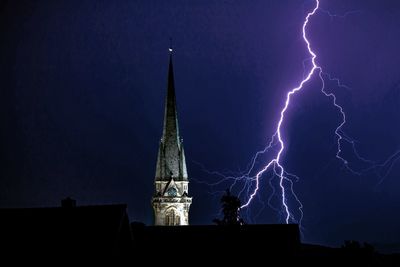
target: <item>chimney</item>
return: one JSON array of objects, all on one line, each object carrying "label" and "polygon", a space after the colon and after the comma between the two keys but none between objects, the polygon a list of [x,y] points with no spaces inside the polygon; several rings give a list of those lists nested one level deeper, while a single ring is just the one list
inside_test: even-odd
[{"label": "chimney", "polygon": [[73,199],[69,197],[66,198],[61,201],[61,204],[62,208],[71,208],[76,207],[76,200]]}]

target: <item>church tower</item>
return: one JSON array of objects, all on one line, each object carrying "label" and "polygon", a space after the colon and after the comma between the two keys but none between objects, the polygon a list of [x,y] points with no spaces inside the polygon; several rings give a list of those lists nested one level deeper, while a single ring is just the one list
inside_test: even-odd
[{"label": "church tower", "polygon": [[165,102],[164,120],[162,137],[160,142],[156,167],[155,184],[155,191],[152,200],[152,205],[154,210],[155,220],[155,225],[189,225],[188,214],[192,199],[188,194],[188,177],[182,138],[180,140],[179,132],[174,81],[172,57],[172,47],[168,50],[170,54],[169,63],[167,91]]}]

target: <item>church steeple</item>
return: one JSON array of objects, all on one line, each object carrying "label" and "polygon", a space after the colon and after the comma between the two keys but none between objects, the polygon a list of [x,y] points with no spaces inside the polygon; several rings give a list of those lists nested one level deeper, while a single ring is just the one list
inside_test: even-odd
[{"label": "church steeple", "polygon": [[192,199],[188,194],[188,179],[184,149],[182,140],[180,139],[178,122],[176,98],[172,54],[172,49],[170,46],[169,51],[169,63],[167,87],[167,91],[165,99],[165,104],[163,128],[162,136],[159,147],[156,170],[155,181],[155,193],[152,199],[152,203],[155,214],[155,225],[188,225],[188,214]]},{"label": "church steeple", "polygon": [[172,51],[170,50],[169,68],[168,73],[167,93],[165,103],[163,134],[162,139],[172,143],[172,145],[179,144],[179,131],[177,114],[176,103],[175,87],[174,80],[173,66],[172,57]]},{"label": "church steeple", "polygon": [[158,156],[156,172],[156,180],[168,180],[172,177],[176,180],[187,180],[187,172],[185,158],[182,141],[179,134],[179,128],[176,103],[176,99],[174,78],[172,54],[172,48],[168,48],[170,53],[168,74],[167,91],[165,103],[163,130]]}]

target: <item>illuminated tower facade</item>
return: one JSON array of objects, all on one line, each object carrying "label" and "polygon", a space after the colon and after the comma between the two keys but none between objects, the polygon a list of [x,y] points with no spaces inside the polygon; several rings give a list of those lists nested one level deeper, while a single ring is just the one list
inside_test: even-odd
[{"label": "illuminated tower facade", "polygon": [[179,132],[177,112],[172,57],[172,50],[170,47],[169,51],[170,55],[169,64],[167,90],[165,105],[163,129],[162,137],[160,142],[157,161],[155,179],[155,191],[152,200],[152,204],[154,211],[155,221],[155,225],[189,225],[189,210],[192,200],[188,193],[188,176],[182,139],[180,137]]}]

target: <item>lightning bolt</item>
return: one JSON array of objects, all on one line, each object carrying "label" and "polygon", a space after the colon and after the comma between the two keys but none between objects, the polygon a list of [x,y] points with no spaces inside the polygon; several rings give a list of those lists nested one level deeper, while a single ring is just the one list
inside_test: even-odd
[{"label": "lightning bolt", "polygon": [[[289,107],[292,95],[303,89],[304,85],[311,79],[315,71],[318,70],[320,74],[322,71],[316,62],[316,56],[307,37],[306,30],[310,18],[315,14],[319,7],[319,0],[316,0],[316,4],[312,11],[308,13],[302,27],[302,33],[303,39],[306,44],[309,53],[311,57],[306,60],[311,60],[312,68],[303,76],[305,76],[298,86],[290,90],[286,95],[286,100],[284,105],[280,112],[280,118],[277,124],[275,132],[272,136],[268,145],[262,150],[257,152],[253,158],[252,158],[250,166],[246,172],[239,175],[240,176],[230,175],[227,176],[219,172],[212,172],[208,171],[199,163],[198,163],[207,173],[220,176],[222,179],[215,183],[207,185],[215,186],[231,179],[235,181],[231,185],[231,189],[235,186],[238,181],[245,180],[245,185],[239,193],[239,196],[246,191],[246,194],[249,195],[248,200],[239,208],[242,209],[248,207],[258,192],[261,178],[265,172],[272,170],[274,175],[270,180],[270,185],[273,191],[273,195],[268,199],[268,203],[273,209],[277,210],[270,203],[275,192],[275,188],[272,184],[272,180],[275,176],[279,178],[279,184],[281,195],[281,201],[283,209],[285,222],[288,224],[290,220],[301,223],[303,215],[302,209],[303,207],[298,197],[294,192],[292,178],[299,179],[296,175],[287,172],[281,162],[283,151],[284,153],[285,145],[281,132],[282,125],[284,121],[286,112]],[[259,156],[273,149],[275,149],[272,159],[253,176],[250,175],[255,167],[256,162]],[[289,193],[296,200],[299,205],[300,219],[296,221],[295,217],[290,210],[287,199]],[[250,193],[251,184],[255,182],[255,187]],[[289,184],[289,189],[286,189],[285,182]],[[306,63],[303,60],[303,65]]]},{"label": "lightning bolt", "polygon": [[290,211],[287,201],[287,193],[284,185],[284,181],[289,181],[291,192],[300,205],[299,209],[302,215],[302,207],[301,203],[293,191],[293,182],[287,178],[286,172],[282,163],[281,162],[282,154],[285,148],[285,144],[281,132],[282,125],[284,121],[286,112],[288,110],[292,96],[303,89],[305,85],[312,77],[316,70],[321,74],[323,70],[317,65],[316,60],[317,56],[313,50],[312,50],[310,42],[307,37],[306,29],[310,19],[316,12],[319,7],[319,0],[316,0],[316,4],[312,11],[308,13],[302,27],[302,35],[308,51],[311,57],[312,68],[308,72],[298,86],[290,90],[287,94],[284,106],[280,113],[280,117],[274,134],[271,139],[271,142],[268,148],[272,145],[275,140],[280,148],[273,159],[266,164],[256,175],[256,184],[253,192],[245,204],[241,208],[247,207],[251,202],[259,189],[260,177],[273,166],[273,170],[279,178],[279,184],[281,191],[281,197],[284,210],[286,223],[289,223],[290,218],[293,218],[292,214]]},{"label": "lightning bolt", "polygon": [[[302,36],[308,52],[309,57],[303,61],[303,78],[297,87],[293,88],[287,92],[285,101],[283,107],[280,112],[280,116],[276,126],[275,131],[266,147],[255,154],[251,160],[249,165],[246,171],[227,175],[220,172],[211,172],[207,170],[200,163],[194,162],[202,167],[204,172],[221,177],[220,181],[206,185],[216,186],[228,181],[232,180],[230,189],[236,186],[238,182],[243,181],[245,184],[239,192],[239,197],[243,194],[248,195],[247,200],[241,207],[241,209],[248,207],[254,199],[259,191],[261,179],[266,172],[272,171],[272,178],[268,181],[273,192],[268,199],[268,205],[277,212],[282,212],[284,220],[287,224],[291,222],[298,223],[301,227],[301,222],[303,217],[302,204],[293,189],[293,181],[297,181],[299,177],[286,171],[282,161],[282,156],[285,149],[285,143],[281,133],[285,118],[286,113],[290,105],[292,96],[304,89],[306,83],[312,79],[316,74],[321,81],[321,91],[324,95],[332,100],[333,106],[337,109],[341,119],[334,132],[337,149],[335,156],[338,160],[342,162],[345,169],[355,175],[362,175],[368,172],[373,171],[379,176],[379,185],[389,173],[393,166],[400,158],[400,151],[395,152],[388,159],[381,163],[376,162],[362,157],[356,148],[356,141],[344,133],[343,128],[346,123],[346,115],[344,109],[338,102],[336,95],[332,92],[328,92],[326,88],[326,80],[335,82],[338,87],[350,90],[348,86],[342,84],[340,80],[323,71],[316,61],[317,57],[316,53],[312,49],[311,44],[307,36],[307,27],[311,18],[315,15],[318,10],[329,15],[331,18],[335,17],[344,18],[348,15],[361,11],[354,11],[348,12],[343,15],[335,15],[325,10],[320,8],[320,0],[315,0],[315,6],[306,16],[302,28]],[[344,143],[350,144],[352,150],[356,158],[361,162],[367,164],[367,167],[359,170],[350,167],[350,163],[343,155],[343,147]],[[268,152],[272,152],[272,157],[255,175],[251,175],[256,167],[257,159]],[[281,209],[274,207],[271,203],[272,199],[277,191],[272,182],[276,176],[279,181],[279,185]],[[292,197],[297,204],[300,217],[297,219],[288,202],[288,196]],[[310,62],[311,69],[306,71],[306,62]]]},{"label": "lightning bolt", "polygon": [[[395,152],[387,160],[380,164],[365,158],[360,155],[357,150],[355,145],[355,141],[344,133],[342,129],[346,123],[346,115],[343,107],[338,103],[336,95],[332,92],[327,92],[324,77],[325,76],[331,81],[336,82],[338,87],[343,88],[350,89],[349,87],[341,83],[338,78],[333,78],[328,74],[323,72],[322,67],[318,65],[316,61],[317,57],[316,53],[312,50],[310,41],[307,37],[307,26],[310,20],[320,8],[320,0],[315,0],[315,6],[306,16],[302,28],[302,36],[307,48],[310,57],[302,62],[304,67],[306,61],[310,61],[312,67],[308,72],[304,71],[303,75],[303,79],[298,86],[290,90],[287,94],[284,106],[280,113],[280,117],[274,134],[269,145],[262,152],[257,152],[256,156],[264,152],[272,147],[276,140],[279,149],[275,157],[266,164],[255,176],[255,188],[245,204],[241,208],[248,207],[259,190],[260,179],[265,172],[272,168],[274,173],[279,177],[279,184],[281,191],[281,199],[285,214],[285,220],[287,224],[291,220],[296,221],[288,206],[287,197],[287,189],[284,185],[285,180],[289,182],[289,192],[292,194],[299,205],[299,209],[301,216],[298,222],[301,224],[303,214],[302,210],[303,206],[293,190],[293,183],[281,162],[282,154],[285,148],[285,144],[281,132],[282,125],[285,118],[285,114],[289,107],[292,96],[303,89],[305,85],[313,76],[316,72],[322,83],[321,92],[327,97],[332,98],[332,103],[339,113],[341,117],[341,121],[334,132],[336,137],[337,147],[336,158],[341,161],[347,170],[356,175],[361,175],[372,170],[377,172],[379,168],[386,169],[383,175],[377,173],[380,178],[380,184],[390,171],[396,161],[400,159],[400,151]],[[350,167],[348,161],[342,155],[342,148],[343,142],[349,143],[357,159],[364,163],[368,163],[368,167],[361,170],[356,170]],[[321,9],[322,12],[326,13],[331,17],[337,17],[344,18],[348,15],[361,11],[351,11],[341,16],[332,14],[325,10]],[[288,174],[290,175],[299,179],[296,175]]]}]

